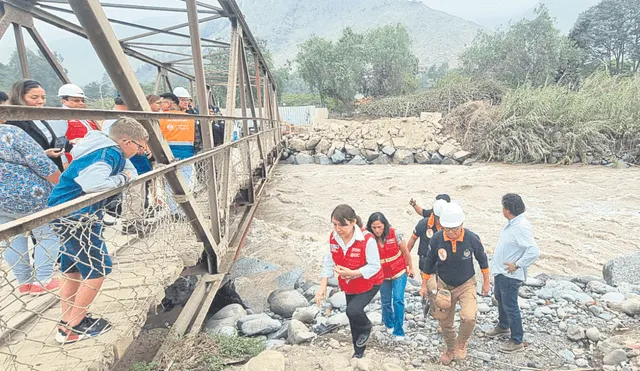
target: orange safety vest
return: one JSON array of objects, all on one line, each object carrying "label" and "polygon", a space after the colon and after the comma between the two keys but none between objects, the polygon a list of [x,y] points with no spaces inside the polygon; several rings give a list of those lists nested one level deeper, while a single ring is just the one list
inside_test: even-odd
[{"label": "orange safety vest", "polygon": [[[370,232],[364,232],[365,239],[361,241],[356,240],[348,249],[345,254],[334,237],[334,232],[330,236],[330,245],[332,257],[335,264],[341,266],[354,270],[362,268],[367,264],[366,257],[366,245],[368,241],[375,238]],[[345,279],[338,277],[339,288],[347,294],[355,295],[367,292],[373,288],[373,286],[381,284],[384,278],[381,270],[368,280],[361,276],[353,279]]]},{"label": "orange safety vest", "polygon": [[389,234],[383,244],[378,243],[380,258],[383,273],[385,279],[390,280],[396,279],[406,272],[406,261],[401,251],[397,242],[395,229],[391,228],[389,230]]},{"label": "orange safety vest", "polygon": [[[173,153],[176,158],[187,158],[193,156],[195,137],[195,120],[187,118],[182,119],[160,119],[159,122],[160,129],[165,139],[168,143]],[[183,114],[188,117],[186,113],[178,110],[170,110],[165,113],[172,113]]]}]

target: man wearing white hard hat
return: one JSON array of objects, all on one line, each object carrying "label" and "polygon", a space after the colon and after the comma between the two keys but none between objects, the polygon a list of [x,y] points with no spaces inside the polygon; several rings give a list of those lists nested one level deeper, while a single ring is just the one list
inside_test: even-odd
[{"label": "man wearing white hard hat", "polygon": [[[427,256],[425,270],[422,276],[423,281],[420,292],[423,296],[427,294],[432,302],[431,311],[433,317],[439,320],[446,347],[441,357],[441,362],[446,365],[450,364],[452,360],[464,360],[467,355],[467,343],[475,328],[477,312],[477,300],[475,271],[473,261],[473,256],[477,260],[482,271],[483,275],[482,295],[488,295],[490,288],[490,282],[487,256],[479,237],[474,233],[463,227],[465,216],[461,206],[455,203],[448,203],[441,208],[440,223],[443,229],[435,234],[431,239],[429,252]],[[456,303],[460,305],[460,324],[457,335],[454,325]],[[429,281],[433,274],[436,278],[436,282]]]},{"label": "man wearing white hard hat", "polygon": [[[65,136],[70,143],[74,144],[80,139],[84,138],[88,132],[101,129],[94,121],[88,120],[74,119],[72,120],[53,120],[49,122],[55,133],[60,137]],[[86,97],[83,91],[79,86],[72,84],[65,84],[59,88],[58,95],[61,99],[63,108],[72,109],[82,109],[86,108]],[[72,161],[72,157],[69,150],[65,152],[66,165]]]},{"label": "man wearing white hard hat", "polygon": [[191,97],[191,96],[187,89],[183,87],[177,87],[173,90],[173,94],[179,99],[179,108],[182,112],[186,112],[189,108],[189,104]]}]

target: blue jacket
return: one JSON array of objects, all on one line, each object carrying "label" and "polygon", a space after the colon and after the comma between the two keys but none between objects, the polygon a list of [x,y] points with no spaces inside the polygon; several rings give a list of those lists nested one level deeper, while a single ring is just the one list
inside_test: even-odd
[{"label": "blue jacket", "polygon": [[[53,189],[48,201],[49,206],[55,206],[82,196],[88,193],[95,193],[110,190],[124,185],[130,180],[123,172],[128,170],[131,174],[131,180],[135,179],[137,173],[130,161],[126,159],[119,146],[104,133],[100,131],[91,131],[71,151],[74,160],[65,171],[60,178],[59,184]],[[103,208],[109,200],[103,200],[73,213],[72,215],[85,214],[92,214]]]}]

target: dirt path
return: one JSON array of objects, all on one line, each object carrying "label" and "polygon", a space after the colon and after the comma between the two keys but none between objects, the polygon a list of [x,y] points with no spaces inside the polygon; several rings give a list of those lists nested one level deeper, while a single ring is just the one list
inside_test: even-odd
[{"label": "dirt path", "polygon": [[[329,216],[334,207],[341,203],[350,204],[365,220],[373,212],[382,211],[394,226],[409,235],[420,218],[407,203],[411,197],[417,199],[420,205],[429,206],[437,193],[447,193],[462,204],[467,216],[465,225],[481,237],[487,249],[492,250],[506,221],[501,212],[500,200],[503,193],[514,192],[522,195],[528,208],[528,217],[533,225],[543,255],[531,271],[568,275],[579,274],[601,274],[602,265],[608,260],[621,254],[640,250],[640,192],[640,172],[636,169],[622,169],[588,166],[515,166],[492,164],[469,166],[352,166],[284,165],[278,168],[255,217],[242,257],[264,261],[266,272],[240,277],[236,282],[241,295],[258,311],[263,310],[266,296],[283,281],[282,275],[297,267],[309,279],[317,279],[323,256],[328,251],[327,241],[331,226]],[[239,268],[238,275],[247,275],[247,271]]]}]

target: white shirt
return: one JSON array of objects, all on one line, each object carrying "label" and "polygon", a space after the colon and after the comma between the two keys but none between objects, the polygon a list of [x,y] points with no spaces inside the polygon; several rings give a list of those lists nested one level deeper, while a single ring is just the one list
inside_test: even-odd
[{"label": "white shirt", "polygon": [[[370,238],[366,245],[365,254],[367,264],[359,269],[364,279],[369,279],[381,270],[381,266],[378,248],[375,238]],[[332,235],[344,253],[357,241],[364,241],[365,237],[363,232],[359,228],[355,227],[353,238],[349,242],[348,244],[345,244],[341,237],[334,231]],[[332,278],[334,273],[333,271],[335,264],[331,252],[330,252],[325,256],[321,273],[321,277],[326,278]]]},{"label": "white shirt", "polygon": [[[527,269],[540,257],[540,251],[533,236],[533,227],[523,214],[521,214],[510,220],[501,232],[490,268],[492,275],[496,276],[500,274],[510,278],[525,281],[527,276]],[[519,267],[515,272],[511,273],[506,271],[505,263],[514,263]]]}]

